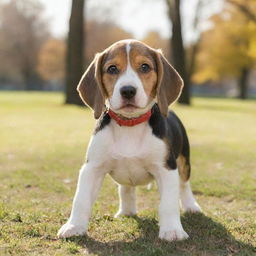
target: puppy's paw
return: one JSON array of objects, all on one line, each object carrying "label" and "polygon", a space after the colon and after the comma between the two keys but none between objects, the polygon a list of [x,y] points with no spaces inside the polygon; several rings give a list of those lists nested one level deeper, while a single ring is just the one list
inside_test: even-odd
[{"label": "puppy's paw", "polygon": [[202,210],[198,203],[196,201],[190,202],[183,203],[182,209],[183,208],[185,212],[190,212],[194,213],[198,212],[202,212]]},{"label": "puppy's paw", "polygon": [[135,216],[136,214],[136,210],[132,211],[134,210],[128,211],[119,210],[115,215],[114,217],[116,218],[124,216]]},{"label": "puppy's paw", "polygon": [[172,229],[170,230],[160,229],[159,236],[160,239],[168,241],[174,241],[187,239],[189,237],[187,233],[181,228],[177,229]]},{"label": "puppy's paw", "polygon": [[62,226],[59,230],[57,234],[58,238],[66,238],[74,236],[84,235],[86,233],[87,229],[86,225],[82,226],[83,225],[75,225],[68,222]]}]

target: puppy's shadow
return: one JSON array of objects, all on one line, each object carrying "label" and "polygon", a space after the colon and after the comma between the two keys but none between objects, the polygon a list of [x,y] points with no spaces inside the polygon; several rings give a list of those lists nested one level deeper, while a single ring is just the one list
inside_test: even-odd
[{"label": "puppy's shadow", "polygon": [[131,241],[126,242],[122,241],[100,242],[88,236],[70,238],[69,240],[74,242],[83,247],[90,254],[104,256],[116,255],[121,256],[133,256],[143,255],[147,256],[188,255],[241,255],[256,255],[256,250],[250,245],[237,240],[229,233],[223,225],[200,213],[191,214],[185,214],[182,218],[183,227],[191,237],[187,240],[175,242],[166,242],[158,239],[158,234],[159,228],[157,220],[153,218],[141,218],[136,216],[131,218],[137,220],[138,228],[141,232],[140,236]]}]

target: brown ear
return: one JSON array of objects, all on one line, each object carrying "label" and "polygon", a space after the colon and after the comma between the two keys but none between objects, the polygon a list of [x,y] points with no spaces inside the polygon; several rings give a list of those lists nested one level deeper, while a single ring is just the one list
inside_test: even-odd
[{"label": "brown ear", "polygon": [[102,85],[101,72],[101,63],[103,58],[103,54],[97,54],[92,62],[85,72],[80,81],[77,87],[80,96],[84,103],[94,110],[94,115],[95,119],[98,119],[104,110],[105,108],[105,100],[104,93]]},{"label": "brown ear", "polygon": [[169,63],[165,58],[160,51],[156,51],[157,59],[156,57],[157,63],[158,75],[157,96],[157,101],[159,108],[161,112],[164,116],[167,116],[168,110],[168,106],[172,103],[178,99],[182,91],[183,85],[183,81],[179,74],[178,73]]}]

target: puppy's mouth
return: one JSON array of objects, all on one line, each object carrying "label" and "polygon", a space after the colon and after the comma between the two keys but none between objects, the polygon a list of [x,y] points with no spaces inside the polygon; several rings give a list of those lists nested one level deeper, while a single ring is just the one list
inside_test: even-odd
[{"label": "puppy's mouth", "polygon": [[128,112],[132,112],[140,107],[137,106],[133,103],[128,102],[130,103],[126,103],[122,105],[119,109],[120,110],[127,111]]}]

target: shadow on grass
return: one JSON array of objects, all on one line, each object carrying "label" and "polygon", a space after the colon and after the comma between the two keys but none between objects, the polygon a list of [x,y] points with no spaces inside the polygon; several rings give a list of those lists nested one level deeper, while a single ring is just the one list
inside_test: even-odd
[{"label": "shadow on grass", "polygon": [[256,251],[251,245],[238,241],[227,231],[223,225],[202,214],[186,214],[182,218],[183,226],[190,236],[188,240],[176,242],[165,242],[158,239],[158,232],[159,228],[156,220],[152,218],[145,218],[133,217],[137,222],[142,235],[140,237],[128,242],[120,241],[115,241],[106,243],[98,241],[86,236],[82,237],[77,237],[69,239],[86,249],[87,252],[96,255],[105,256],[116,255],[121,256],[144,255],[151,256],[182,255],[230,255],[255,255]]}]

